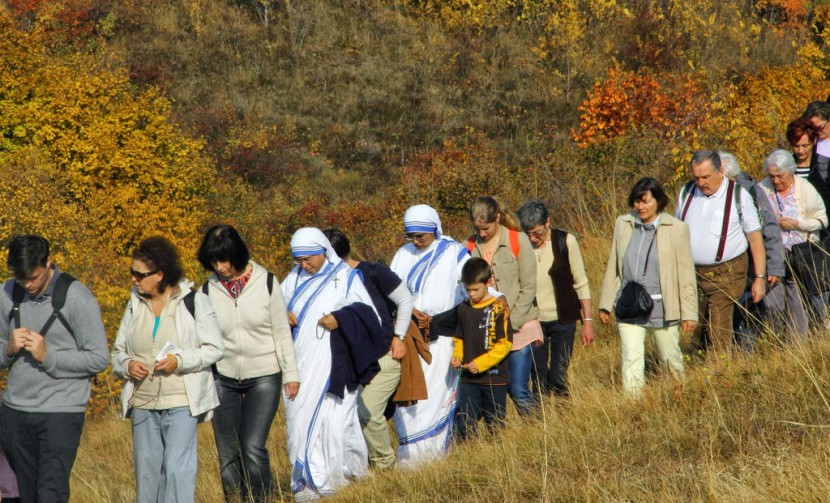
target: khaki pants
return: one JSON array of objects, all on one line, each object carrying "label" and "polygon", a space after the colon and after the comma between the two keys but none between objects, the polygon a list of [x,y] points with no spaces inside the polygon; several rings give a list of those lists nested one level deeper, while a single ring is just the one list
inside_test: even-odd
[{"label": "khaki pants", "polygon": [[[717,265],[696,267],[697,277],[700,325],[695,335],[702,347],[710,347],[709,351],[715,355],[727,353],[733,345],[734,334],[733,329],[733,313],[736,302],[741,296],[745,289],[748,264],[746,252],[734,259]],[[708,345],[703,334],[704,326],[708,331]]]},{"label": "khaki pants", "polygon": [[394,466],[396,457],[392,444],[384,413],[389,399],[395,393],[401,377],[401,369],[400,362],[393,359],[390,351],[378,361],[381,369],[368,385],[364,386],[358,397],[358,414],[368,449],[370,466],[380,469],[386,469]]}]

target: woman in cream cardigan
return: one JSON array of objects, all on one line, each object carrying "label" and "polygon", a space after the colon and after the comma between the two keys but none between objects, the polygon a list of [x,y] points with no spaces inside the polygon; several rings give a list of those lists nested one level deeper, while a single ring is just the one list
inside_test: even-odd
[{"label": "woman in cream cardigan", "polygon": [[634,211],[619,217],[616,222],[610,253],[600,293],[598,316],[602,323],[608,324],[622,286],[631,280],[641,283],[654,301],[654,309],[646,319],[618,321],[621,342],[623,390],[630,396],[639,397],[644,383],[645,336],[650,334],[654,339],[661,363],[668,366],[675,377],[680,378],[684,372],[683,357],[679,344],[680,329],[690,332],[696,328],[698,315],[696,276],[691,254],[688,225],[663,212],[670,199],[655,179],[646,177],[639,180],[632,189],[628,201]]},{"label": "woman in cream cardigan", "polygon": [[[823,201],[818,192],[809,181],[795,175],[797,166],[793,156],[788,150],[778,149],[768,156],[764,163],[764,171],[768,176],[759,183],[766,194],[777,217],[781,230],[784,247],[787,251],[791,267],[797,267],[792,257],[794,248],[803,243],[812,242],[814,247],[819,245],[819,232],[827,227],[828,219]],[[804,311],[793,276],[797,275],[809,297],[817,322],[827,323],[828,287],[827,266],[824,253],[820,252],[815,255],[818,259],[815,264],[805,266],[802,271],[788,272],[783,282],[783,289],[772,289],[765,302],[784,302],[790,319],[788,325],[797,337],[802,338],[806,335]]]}]

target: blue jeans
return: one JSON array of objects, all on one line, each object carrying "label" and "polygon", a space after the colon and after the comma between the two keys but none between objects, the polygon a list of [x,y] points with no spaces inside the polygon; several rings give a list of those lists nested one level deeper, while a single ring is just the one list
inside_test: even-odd
[{"label": "blue jeans", "polygon": [[219,459],[221,480],[226,499],[231,499],[233,495],[240,494],[243,501],[249,501],[249,494],[256,501],[264,501],[273,492],[274,486],[266,443],[271,425],[278,407],[281,390],[281,373],[241,380],[235,380],[219,376],[217,390],[221,405],[214,411],[213,426]]},{"label": "blue jeans", "polygon": [[531,369],[533,365],[532,343],[521,349],[511,351],[508,357],[509,367],[509,371],[508,392],[516,407],[519,414],[524,415],[529,414],[535,408],[536,404],[535,400],[530,390],[529,384]]},{"label": "blue jeans", "polygon": [[169,409],[156,410],[135,408],[131,410],[136,486],[136,503],[176,502],[181,503],[193,502],[195,498],[197,463],[197,428],[198,418],[192,416],[188,407],[177,407]]}]

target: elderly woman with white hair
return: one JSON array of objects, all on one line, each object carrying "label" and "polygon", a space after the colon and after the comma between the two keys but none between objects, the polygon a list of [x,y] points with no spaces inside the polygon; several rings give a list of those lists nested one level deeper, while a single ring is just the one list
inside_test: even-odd
[{"label": "elderly woman with white hair", "polygon": [[[376,362],[388,349],[384,342],[379,320],[370,296],[352,268],[340,260],[321,230],[315,228],[301,228],[291,238],[291,249],[296,265],[281,284],[286,301],[300,380],[303,384],[293,401],[286,401],[287,447],[292,468],[291,477],[292,490],[298,502],[331,494],[348,483],[348,478],[364,475],[368,465],[368,455],[358,416],[357,401],[359,384],[368,382],[377,370]],[[354,318],[359,319],[367,328],[366,333],[354,333]],[[359,380],[345,379],[342,370],[344,366],[355,370],[351,375]],[[368,367],[361,367],[354,357],[360,357]],[[374,363],[374,373],[369,367]]]},{"label": "elderly woman with white hair", "polygon": [[770,201],[782,232],[782,241],[787,252],[792,273],[784,280],[786,309],[791,317],[795,317],[791,325],[798,336],[806,333],[799,312],[800,301],[795,281],[799,280],[808,296],[818,319],[823,323],[827,323],[828,277],[826,254],[819,246],[819,231],[827,227],[828,219],[825,206],[818,192],[808,181],[795,175],[796,163],[791,153],[787,150],[779,149],[770,154],[764,162],[764,171],[768,176],[759,183]]},{"label": "elderly woman with white hair", "polygon": [[455,407],[456,372],[449,366],[453,350],[453,337],[456,327],[455,309],[467,296],[459,282],[462,267],[469,258],[469,253],[464,246],[443,233],[440,219],[436,210],[426,205],[417,205],[408,209],[404,216],[404,227],[408,243],[399,249],[393,259],[390,267],[407,285],[413,295],[413,315],[422,331],[430,340],[431,364],[421,361],[429,397],[409,407],[397,407],[394,418],[399,441],[398,461],[404,467],[443,456],[447,450]]}]

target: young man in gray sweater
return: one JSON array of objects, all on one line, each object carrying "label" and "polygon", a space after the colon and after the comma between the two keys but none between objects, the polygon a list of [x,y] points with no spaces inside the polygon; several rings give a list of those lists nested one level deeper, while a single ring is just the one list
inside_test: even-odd
[{"label": "young man in gray sweater", "polygon": [[[63,273],[51,263],[48,241],[40,236],[26,235],[13,238],[9,245],[8,267],[15,277],[4,283],[0,292],[0,368],[9,368],[6,390],[0,410],[0,442],[12,468],[17,475],[21,502],[69,502],[69,479],[79,443],[90,392],[89,378],[107,367],[109,352],[97,301],[86,287]],[[54,308],[63,298],[63,306],[55,313]]]}]

